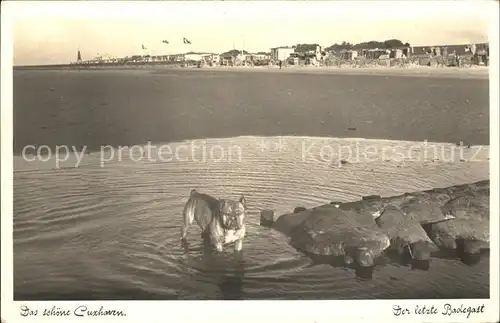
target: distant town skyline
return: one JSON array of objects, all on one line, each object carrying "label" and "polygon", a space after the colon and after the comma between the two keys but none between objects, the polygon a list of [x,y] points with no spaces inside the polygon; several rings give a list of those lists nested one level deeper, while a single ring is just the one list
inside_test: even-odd
[{"label": "distant town skyline", "polygon": [[[43,2],[2,3],[2,12],[7,6],[12,15],[14,65],[64,64],[76,60],[77,50],[81,51],[83,59],[91,59],[99,54],[120,57],[145,54],[156,55],[183,53],[191,51],[220,53],[236,48],[253,52],[268,51],[273,47],[295,45],[301,43],[317,43],[324,47],[344,41],[355,43],[373,40],[379,41],[398,39],[413,46],[451,44],[461,44],[487,42],[492,9],[498,10],[498,4],[491,1],[414,1],[407,2],[371,1],[262,2],[91,2]],[[192,44],[185,44],[184,38],[188,39]]]}]

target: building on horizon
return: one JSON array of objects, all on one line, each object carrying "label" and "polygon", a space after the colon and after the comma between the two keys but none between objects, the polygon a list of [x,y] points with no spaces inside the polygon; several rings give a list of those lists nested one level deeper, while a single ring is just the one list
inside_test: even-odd
[{"label": "building on horizon", "polygon": [[417,46],[412,47],[412,56],[419,57],[442,57],[447,65],[453,65],[456,63],[452,63],[458,59],[458,58],[465,59],[476,65],[489,65],[489,43],[469,43],[471,44],[448,45]]},{"label": "building on horizon", "polygon": [[178,54],[160,55],[139,54],[120,58],[113,57],[106,54],[97,54],[93,59],[83,60],[80,49],[77,49],[76,61],[69,62],[71,65],[98,66],[135,64],[139,65],[150,64],[159,65],[180,64],[184,66],[255,66],[275,64],[279,61],[294,65],[323,65],[326,59],[330,60],[336,58],[344,60],[357,60],[361,58],[372,59],[392,59],[411,58],[425,60],[435,57],[439,60],[443,60],[443,65],[453,65],[457,58],[463,59],[464,64],[489,65],[489,43],[470,43],[472,44],[448,45],[416,46],[407,45],[402,47],[388,48],[362,48],[328,49],[326,53],[318,44],[314,48],[309,46],[281,46],[273,48],[268,52],[250,53],[244,50],[234,49],[221,54],[206,52],[190,52]]},{"label": "building on horizon", "polygon": [[295,48],[287,46],[280,46],[282,47],[271,48],[271,55],[270,53],[271,60],[276,61],[285,61],[289,58],[290,54],[294,53],[295,52]]}]

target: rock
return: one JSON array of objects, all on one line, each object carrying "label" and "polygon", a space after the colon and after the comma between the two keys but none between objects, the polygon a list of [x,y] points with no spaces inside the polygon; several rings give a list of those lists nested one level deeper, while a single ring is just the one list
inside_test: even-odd
[{"label": "rock", "polygon": [[381,199],[381,196],[379,195],[371,195],[367,196],[364,196],[363,195],[362,200],[370,200]]},{"label": "rock", "polygon": [[431,242],[427,235],[426,238],[410,244],[410,250],[412,254],[414,260],[421,261],[427,261],[430,259],[432,251],[433,252],[438,251],[438,249],[432,241]]},{"label": "rock", "polygon": [[331,205],[326,205],[299,213],[304,219],[289,232],[291,237],[290,244],[301,251],[318,256],[331,256],[338,257],[350,256],[358,266],[366,267],[374,265],[375,258],[379,256],[383,251],[389,247],[389,238],[378,227],[370,216],[366,214],[357,216],[353,213],[345,212]]},{"label": "rock", "polygon": [[475,188],[470,188],[470,191],[465,193],[452,199],[445,204],[443,208],[444,213],[454,216],[455,220],[433,224],[430,229],[430,235],[432,239],[440,248],[457,249],[457,241],[470,241],[458,247],[468,246],[469,250],[458,250],[458,252],[477,253],[482,249],[489,249],[489,196],[485,194],[487,190],[476,190],[474,193]]},{"label": "rock", "polygon": [[381,213],[381,215],[374,220],[380,228],[392,239],[397,239],[406,244],[410,244],[422,240],[431,242],[423,229],[415,218],[409,217],[399,208],[393,205],[387,205]]},{"label": "rock", "polygon": [[390,250],[395,250],[401,256],[408,256],[412,264],[412,268],[428,269],[430,256],[437,249],[454,249],[465,264],[472,264],[479,261],[479,253],[484,249],[489,249],[489,180],[479,182],[404,194],[391,197],[374,196],[353,202],[336,202],[304,210],[299,206],[294,213],[282,215],[271,226],[290,237],[290,243],[296,248],[312,256],[339,257],[342,264],[355,266],[360,275],[371,276],[376,258],[391,246]]},{"label": "rock", "polygon": [[404,202],[401,206],[401,210],[410,218],[418,222],[423,225],[441,222],[450,220],[454,218],[453,216],[445,215],[442,210],[439,202],[427,201],[423,199],[419,198],[414,198]]},{"label": "rock", "polygon": [[292,230],[295,228],[309,217],[309,212],[302,212],[298,213],[295,213],[280,215],[272,225],[272,228],[283,233],[288,236],[290,236]]},{"label": "rock", "polygon": [[260,221],[260,225],[263,226],[271,226],[274,222],[274,211],[272,210],[264,210],[262,211],[261,212]]},{"label": "rock", "polygon": [[397,252],[402,262],[405,262],[406,255],[408,254],[411,261],[415,260],[420,261],[430,261],[431,253],[439,250],[429,237],[416,218],[408,216],[399,208],[393,205],[388,205],[381,213],[381,215],[375,220],[378,226],[389,236],[391,243],[390,249]]},{"label": "rock", "polygon": [[489,197],[489,180],[484,180],[474,183],[470,184],[469,186],[473,192],[477,192],[479,194],[487,194]]},{"label": "rock", "polygon": [[298,206],[300,207],[296,207],[293,212],[294,213],[299,213],[306,210],[306,208],[302,206]]},{"label": "rock", "polygon": [[383,200],[379,199],[368,199],[366,200],[351,202],[343,203],[338,207],[345,211],[355,211],[359,213],[370,214],[375,218],[378,217],[385,204]]},{"label": "rock", "polygon": [[457,249],[457,255],[462,261],[464,263],[468,265],[473,265],[477,264],[480,260],[480,253],[482,245],[482,241],[468,240],[459,239],[456,241]]}]

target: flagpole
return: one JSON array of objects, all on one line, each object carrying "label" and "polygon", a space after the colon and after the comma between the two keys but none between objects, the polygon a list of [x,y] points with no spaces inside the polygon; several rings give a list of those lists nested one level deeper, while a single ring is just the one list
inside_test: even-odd
[{"label": "flagpole", "polygon": [[242,66],[245,66],[246,58],[244,55],[244,35],[240,34],[240,36],[242,40],[241,57],[242,63],[241,61]]},{"label": "flagpole", "polygon": [[[167,48],[167,50],[163,49],[162,52],[162,56],[166,56],[167,60],[168,61],[170,57],[170,52]],[[165,45],[169,45],[169,41],[167,40],[162,40],[162,43]]]}]

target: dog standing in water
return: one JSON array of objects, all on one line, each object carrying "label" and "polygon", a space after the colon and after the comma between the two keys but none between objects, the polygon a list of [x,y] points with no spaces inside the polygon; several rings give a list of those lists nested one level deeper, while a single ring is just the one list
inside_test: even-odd
[{"label": "dog standing in water", "polygon": [[202,237],[209,240],[219,252],[223,250],[223,245],[235,242],[234,251],[241,251],[246,231],[244,223],[246,208],[246,204],[245,197],[242,195],[238,201],[223,199],[217,199],[209,195],[200,193],[195,190],[192,190],[189,198],[184,208],[183,217],[183,226],[181,232],[181,239],[185,241],[189,226],[193,223],[193,219],[198,224],[202,231]]}]

